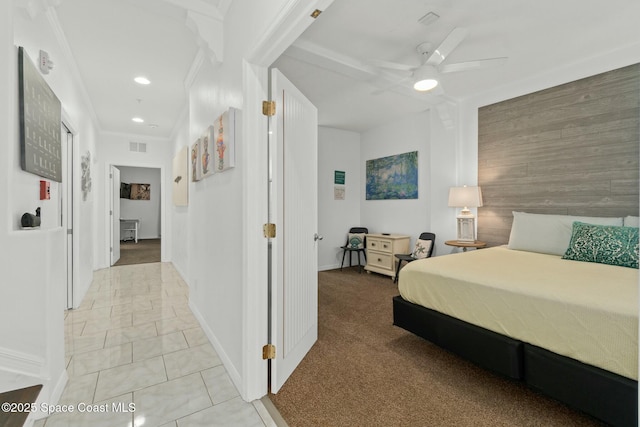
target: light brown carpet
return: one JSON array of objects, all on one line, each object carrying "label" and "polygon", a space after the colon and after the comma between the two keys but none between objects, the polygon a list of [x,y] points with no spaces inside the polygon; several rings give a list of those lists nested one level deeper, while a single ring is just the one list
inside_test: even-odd
[{"label": "light brown carpet", "polygon": [[530,390],[521,384],[490,373],[392,324],[392,297],[398,294],[396,286],[389,277],[372,274],[357,274],[357,268],[319,272],[319,339],[277,395],[269,396],[289,426],[557,426],[596,426],[601,424],[591,418]]},{"label": "light brown carpet", "polygon": [[118,266],[136,264],[152,263],[161,261],[161,239],[139,239],[137,244],[132,241],[124,242],[120,242],[120,259],[113,266]]}]

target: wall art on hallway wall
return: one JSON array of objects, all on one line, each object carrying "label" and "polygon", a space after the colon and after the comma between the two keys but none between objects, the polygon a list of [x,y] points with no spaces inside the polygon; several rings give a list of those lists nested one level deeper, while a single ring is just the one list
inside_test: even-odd
[{"label": "wall art on hallway wall", "polygon": [[214,172],[214,164],[213,160],[214,146],[214,126],[209,126],[203,135],[200,139],[200,152],[199,156],[202,179],[212,175]]},{"label": "wall art on hallway wall", "polygon": [[188,206],[188,177],[187,179],[188,171],[188,159],[189,147],[185,146],[174,156],[173,163],[173,202],[175,206]]},{"label": "wall art on hallway wall", "polygon": [[230,108],[216,119],[213,128],[213,136],[212,141],[214,146],[215,172],[222,172],[235,166],[235,133],[236,109]]},{"label": "wall art on hallway wall", "polygon": [[202,177],[201,163],[200,158],[200,138],[191,146],[191,181],[193,182],[200,181]]}]

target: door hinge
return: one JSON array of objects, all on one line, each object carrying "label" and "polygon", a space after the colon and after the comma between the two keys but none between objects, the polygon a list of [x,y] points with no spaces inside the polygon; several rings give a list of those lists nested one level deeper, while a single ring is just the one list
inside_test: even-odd
[{"label": "door hinge", "polygon": [[263,346],[263,360],[268,360],[277,358],[276,357],[276,349],[275,345],[271,344],[266,344],[268,345]]},{"label": "door hinge", "polygon": [[110,251],[112,254],[113,250],[113,247],[110,247]]},{"label": "door hinge", "polygon": [[109,178],[113,178],[113,174],[111,172],[109,175]]},{"label": "door hinge", "polygon": [[262,107],[263,115],[268,116],[274,116],[276,113],[276,105],[275,101],[263,101]]},{"label": "door hinge", "polygon": [[314,19],[316,19],[322,12],[321,10],[317,9],[315,9],[314,12],[312,12],[310,16]]},{"label": "door hinge", "polygon": [[265,238],[275,238],[276,236],[276,224],[272,223],[267,223],[263,225],[263,233]]},{"label": "door hinge", "polygon": [[113,214],[113,212],[111,209],[109,212],[110,216],[114,215]]}]

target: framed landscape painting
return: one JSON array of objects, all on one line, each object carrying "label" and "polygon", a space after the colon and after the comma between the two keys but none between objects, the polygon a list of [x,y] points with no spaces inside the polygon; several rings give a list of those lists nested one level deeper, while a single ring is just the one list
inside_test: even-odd
[{"label": "framed landscape painting", "polygon": [[418,199],[418,151],[410,152],[366,161],[366,200],[407,199]]}]

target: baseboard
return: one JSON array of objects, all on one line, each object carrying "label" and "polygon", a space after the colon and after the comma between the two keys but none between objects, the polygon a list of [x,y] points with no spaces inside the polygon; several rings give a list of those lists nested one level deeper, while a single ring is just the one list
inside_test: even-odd
[{"label": "baseboard", "polygon": [[223,347],[213,332],[207,324],[197,308],[190,299],[189,302],[189,307],[200,324],[207,337],[223,363],[225,368],[238,391],[242,391],[242,378],[225,351]]},{"label": "baseboard", "polygon": [[334,264],[330,265],[319,266],[317,271],[324,271],[337,269],[341,268],[339,264]]},{"label": "baseboard", "polygon": [[[68,382],[68,374],[65,368],[61,373],[52,389],[52,382],[50,381],[45,382],[44,386],[37,399],[36,403],[39,408],[41,404],[45,403],[48,405],[57,405]],[[34,421],[46,417],[48,414],[42,411],[35,411],[30,414],[24,426],[29,426],[33,424]]]},{"label": "baseboard", "polygon": [[[0,370],[9,383],[20,384],[23,378],[28,379],[34,379],[37,381],[42,377],[45,363],[44,359],[40,357],[5,348],[0,347]],[[2,390],[5,386],[5,381],[3,381],[0,392],[2,392],[21,387],[14,387],[10,385],[7,390]],[[33,385],[35,384],[26,384]]]}]

